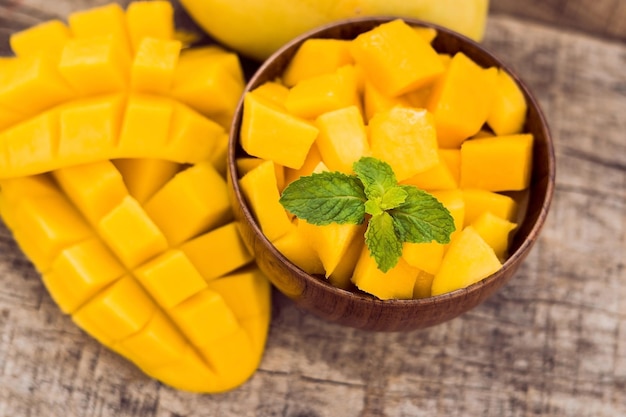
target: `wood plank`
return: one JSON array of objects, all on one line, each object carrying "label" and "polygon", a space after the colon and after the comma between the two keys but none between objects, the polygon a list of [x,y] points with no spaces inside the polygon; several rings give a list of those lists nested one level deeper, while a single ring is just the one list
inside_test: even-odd
[{"label": "wood plank", "polygon": [[522,17],[547,24],[552,26],[573,29],[620,41],[626,40],[626,3],[622,0],[528,0],[521,1],[516,0],[490,0],[490,12],[500,14],[506,14],[517,17]]}]

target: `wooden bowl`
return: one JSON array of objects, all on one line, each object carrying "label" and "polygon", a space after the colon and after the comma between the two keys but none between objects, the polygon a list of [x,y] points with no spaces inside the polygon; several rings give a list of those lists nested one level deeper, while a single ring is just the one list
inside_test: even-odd
[{"label": "wooden bowl", "polygon": [[[432,45],[439,51],[451,54],[461,51],[480,65],[502,67],[510,73],[522,88],[528,104],[528,111],[525,131],[534,134],[533,169],[525,216],[513,239],[509,257],[498,272],[471,286],[445,294],[422,299],[406,300],[380,300],[362,293],[346,291],[332,286],[325,278],[307,274],[283,256],[263,234],[251,211],[236,180],[239,176],[236,165],[236,158],[246,155],[240,146],[239,139],[243,103],[239,103],[232,124],[228,154],[228,181],[236,220],[239,224],[245,243],[254,255],[259,266],[278,290],[293,300],[297,306],[329,321],[357,328],[378,331],[406,331],[435,325],[452,319],[480,304],[501,287],[512,277],[528,254],[537,238],[546,218],[553,194],[555,177],[555,159],[551,137],[547,124],[537,101],[529,90],[507,65],[474,41],[444,28],[417,20],[405,18],[406,22],[414,26],[434,27],[439,32]],[[325,38],[350,39],[394,18],[388,17],[374,17],[345,20],[321,27],[292,40],[264,62],[250,80],[245,91],[249,91],[281,75],[303,41],[309,38]]]}]

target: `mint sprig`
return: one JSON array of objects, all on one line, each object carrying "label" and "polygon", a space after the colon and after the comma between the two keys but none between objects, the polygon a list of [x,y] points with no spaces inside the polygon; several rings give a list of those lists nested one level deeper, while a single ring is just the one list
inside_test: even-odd
[{"label": "mint sprig", "polygon": [[370,157],[363,157],[353,164],[355,175],[348,175],[338,172],[324,172],[301,177],[287,186],[280,197],[280,202],[286,210],[311,224],[320,225],[353,223],[360,224],[365,220],[366,214],[371,216],[365,233],[365,242],[380,271],[386,272],[396,266],[402,254],[402,246],[404,242],[418,243],[435,241],[441,243],[449,243],[450,235],[455,229],[454,221],[449,211],[433,196],[413,186],[399,184],[391,167],[383,161]]}]

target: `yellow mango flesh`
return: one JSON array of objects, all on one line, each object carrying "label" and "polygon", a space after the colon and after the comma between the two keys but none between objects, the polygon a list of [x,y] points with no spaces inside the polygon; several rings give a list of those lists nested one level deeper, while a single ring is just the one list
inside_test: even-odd
[{"label": "yellow mango flesh", "polygon": [[370,31],[359,35],[352,43],[351,52],[355,60],[363,69],[367,78],[384,94],[388,96],[397,96],[430,83],[444,71],[444,67],[436,52],[428,42],[403,21],[398,19],[381,25]]},{"label": "yellow mango flesh", "polygon": [[445,254],[440,267],[432,282],[432,295],[439,295],[469,286],[487,277],[500,269],[501,264],[493,250],[472,227],[468,226],[454,238]]},{"label": "yellow mango flesh", "polygon": [[[117,3],[71,14],[68,28],[56,20],[11,36],[17,57],[4,59],[0,68],[0,109],[7,109],[0,118],[0,214],[20,247],[41,274],[43,282],[60,309],[89,334],[136,365],[145,373],[175,388],[200,392],[222,392],[243,384],[255,371],[263,353],[270,316],[270,288],[267,279],[256,269],[232,222],[224,175],[226,130],[221,124],[231,114],[243,88],[243,78],[237,57],[218,47],[207,48],[196,54],[187,50],[181,64],[180,42],[173,39],[172,5],[166,1],[131,3],[126,13]],[[199,63],[207,63],[207,68],[193,69]],[[206,90],[216,94],[207,100]]]},{"label": "yellow mango flesh", "polygon": [[502,194],[480,189],[466,189],[462,191],[462,197],[465,207],[465,213],[463,225],[466,226],[471,224],[485,212],[489,212],[505,220],[512,221],[516,220],[518,209],[518,203],[512,197]]},{"label": "yellow mango flesh", "polygon": [[484,212],[471,223],[472,227],[494,251],[499,260],[503,260],[506,258],[509,245],[510,232],[516,228],[516,224],[495,215],[488,211]]},{"label": "yellow mango flesh", "polygon": [[533,138],[532,134],[520,134],[522,135],[500,136],[474,139],[463,143],[461,150],[461,167],[460,182],[462,188],[478,188],[491,191],[511,191],[527,189],[529,185],[532,168],[532,160]]},{"label": "yellow mango flesh", "polygon": [[297,84],[301,80],[313,77],[318,75],[332,73],[341,66],[352,64],[354,62],[349,49],[350,42],[345,40],[331,39],[307,39],[299,48],[285,70],[283,76],[283,81],[287,86],[291,87]]},{"label": "yellow mango flesh", "polygon": [[522,132],[526,116],[527,108],[526,100],[523,93],[520,88],[511,76],[504,69],[499,69],[495,96],[492,108],[487,119],[487,123],[498,136],[515,134]]}]

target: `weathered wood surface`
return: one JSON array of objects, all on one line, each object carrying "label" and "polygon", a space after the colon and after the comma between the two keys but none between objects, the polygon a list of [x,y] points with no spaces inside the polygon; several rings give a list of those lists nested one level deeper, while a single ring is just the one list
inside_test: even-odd
[{"label": "weathered wood surface", "polygon": [[[367,333],[332,325],[296,310],[288,301],[277,295],[270,336],[263,362],[254,377],[239,389],[221,395],[196,395],[173,390],[145,377],[134,367],[81,332],[52,302],[35,271],[19,252],[5,228],[0,225],[0,417],[59,416],[131,416],[135,417],[220,416],[350,417],[355,416],[495,416],[499,417],[562,416],[616,417],[626,415],[626,121],[626,44],[576,33],[568,32],[497,14],[490,21],[485,42],[489,48],[508,60],[535,91],[549,120],[556,141],[557,185],[550,217],[539,240],[520,272],[506,287],[480,307],[448,323],[430,329],[402,334]],[[44,19],[101,2],[78,0],[26,0],[19,2],[0,0],[0,44],[6,44],[6,36],[12,31]]]}]

